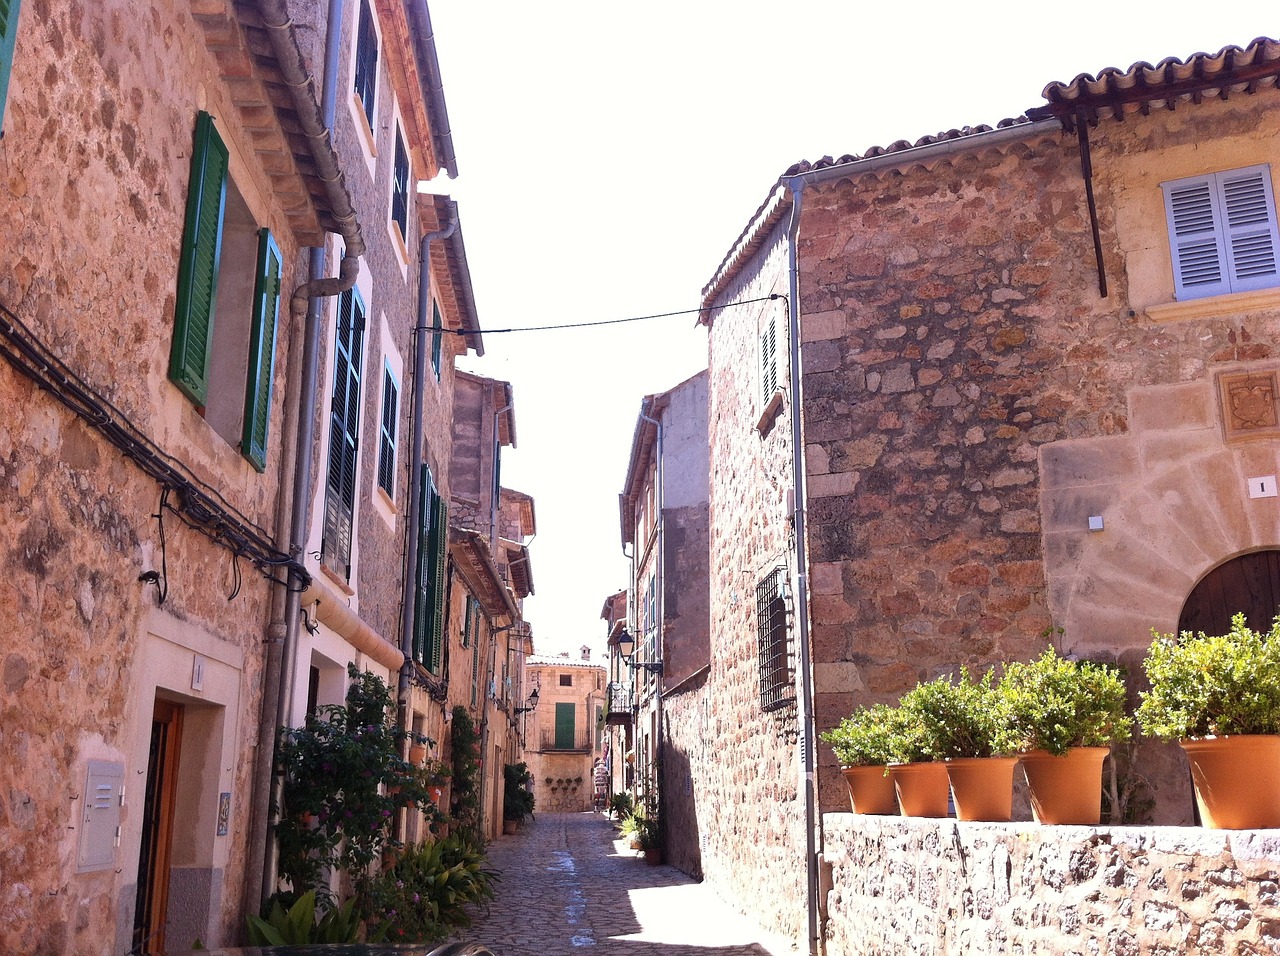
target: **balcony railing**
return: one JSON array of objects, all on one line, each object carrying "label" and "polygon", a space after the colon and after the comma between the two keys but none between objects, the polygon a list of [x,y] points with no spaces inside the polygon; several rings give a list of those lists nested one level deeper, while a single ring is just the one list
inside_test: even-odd
[{"label": "balcony railing", "polygon": [[543,730],[540,735],[540,751],[576,752],[590,752],[593,748],[591,735],[585,732],[576,734],[572,740],[567,740],[554,732]]}]

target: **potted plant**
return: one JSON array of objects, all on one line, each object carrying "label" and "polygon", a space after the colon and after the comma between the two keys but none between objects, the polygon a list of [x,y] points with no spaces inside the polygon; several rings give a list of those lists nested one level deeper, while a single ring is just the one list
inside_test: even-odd
[{"label": "potted plant", "polygon": [[1101,817],[1101,772],[1112,742],[1128,739],[1131,721],[1124,711],[1125,687],[1117,669],[1103,664],[1064,659],[1051,647],[1030,663],[1007,663],[999,688],[1014,732],[1028,784],[1035,819],[1041,823],[1097,825]]},{"label": "potted plant", "polygon": [[897,809],[893,780],[888,776],[887,765],[893,758],[891,724],[894,709],[884,703],[857,709],[833,728],[822,733],[819,738],[830,744],[839,762],[850,793],[852,812],[866,814],[894,814]]},{"label": "potted plant", "polygon": [[513,834],[526,816],[532,816],[535,800],[532,790],[533,779],[524,761],[514,764],[505,764],[504,769],[504,807],[503,811],[504,833]]},{"label": "potted plant", "polygon": [[1185,632],[1179,637],[1156,634],[1143,666],[1152,688],[1143,693],[1137,715],[1146,735],[1179,742],[1188,757],[1201,820],[1207,827],[1232,829],[1280,827],[1280,617],[1266,633],[1250,630],[1242,613],[1234,616],[1229,634],[1214,636]]},{"label": "potted plant", "polygon": [[637,834],[637,841],[648,865],[660,865],[663,861],[662,836],[659,818],[655,813],[641,818],[638,823]]},{"label": "potted plant", "polygon": [[901,705],[905,716],[918,730],[917,735],[925,752],[932,760],[941,760],[954,799],[956,815],[959,820],[1007,821],[1011,818],[1014,769],[1017,763],[1017,741],[1003,698],[993,686],[994,674],[990,669],[977,681],[963,667],[956,681],[945,677],[919,685],[904,697]]}]

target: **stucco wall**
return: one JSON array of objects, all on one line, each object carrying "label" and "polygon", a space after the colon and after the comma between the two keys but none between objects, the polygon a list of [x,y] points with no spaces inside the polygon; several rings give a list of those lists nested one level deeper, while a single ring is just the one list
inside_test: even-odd
[{"label": "stucco wall", "polygon": [[1232,832],[1182,828],[1119,828],[1054,827],[1029,824],[962,824],[951,821],[830,814],[824,816],[827,871],[827,951],[845,956],[912,954],[1149,954],[1156,955],[1276,952],[1280,947],[1280,839],[1275,831]]}]

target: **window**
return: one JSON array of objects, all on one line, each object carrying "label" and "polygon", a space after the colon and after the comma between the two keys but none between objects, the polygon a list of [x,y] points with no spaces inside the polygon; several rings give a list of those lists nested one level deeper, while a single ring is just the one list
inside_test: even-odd
[{"label": "window", "polygon": [[395,501],[395,479],[396,449],[398,422],[398,400],[399,386],[389,365],[384,365],[382,413],[380,425],[379,446],[378,485],[386,494],[390,500]]},{"label": "window", "polygon": [[767,405],[779,389],[779,382],[777,348],[777,327],[775,319],[769,318],[760,336],[761,385],[762,389],[762,401]]},{"label": "window", "polygon": [[572,674],[561,674],[559,677],[559,686],[564,687],[572,687]]},{"label": "window", "polygon": [[432,328],[437,331],[432,332],[431,355],[431,365],[436,379],[438,382],[441,376],[442,348],[443,333],[437,330],[444,329],[443,323],[437,302],[433,298],[432,307],[433,317]]},{"label": "window", "polygon": [[1182,300],[1280,286],[1276,253],[1280,246],[1269,166],[1263,165],[1162,183],[1173,264],[1176,298]]},{"label": "window", "polygon": [[447,546],[447,502],[436,490],[428,469],[423,467],[422,474],[418,555],[415,590],[415,620],[412,651],[414,660],[420,663],[433,673],[439,673],[442,663],[446,550]]},{"label": "window", "polygon": [[554,749],[559,750],[573,750],[575,743],[576,705],[571,702],[557,702],[555,706]]},{"label": "window", "polygon": [[0,129],[2,129],[9,79],[14,59],[18,18],[20,4],[19,0],[0,0]]},{"label": "window", "polygon": [[371,130],[375,129],[374,120],[378,65],[378,41],[372,11],[368,0],[360,1],[355,64],[354,92],[361,104],[365,116]]},{"label": "window", "polygon": [[480,644],[477,631],[477,639],[473,642],[472,647],[473,653],[472,660],[471,706],[476,706],[478,702],[478,695],[480,679]]},{"label": "window", "polygon": [[756,591],[758,630],[758,649],[760,684],[760,704],[763,711],[774,711],[795,703],[794,681],[795,665],[794,649],[787,625],[787,605],[786,594],[787,568],[777,567],[760,581]]},{"label": "window", "polygon": [[408,246],[408,219],[410,171],[409,160],[401,128],[397,122],[392,183],[391,218],[399,230],[400,239]]},{"label": "window", "polygon": [[[169,374],[172,381],[199,406],[207,422],[229,443],[239,445],[242,453],[259,471],[265,470],[274,372],[274,348],[278,322],[282,256],[268,229],[259,229],[228,171],[228,150],[218,134],[210,113],[200,112],[196,121],[183,241],[180,255],[174,331]],[[209,388],[210,382],[245,382],[244,388]]]},{"label": "window", "polygon": [[349,582],[358,456],[358,438],[365,310],[358,293],[352,288],[339,295],[335,350],[335,365],[330,420],[329,451],[324,524],[321,553],[322,560],[330,567],[343,572]]},{"label": "window", "polygon": [[476,623],[478,607],[474,599],[470,595],[466,595],[465,602],[464,621],[461,636],[461,643],[464,648],[470,647],[472,639],[472,630]]}]

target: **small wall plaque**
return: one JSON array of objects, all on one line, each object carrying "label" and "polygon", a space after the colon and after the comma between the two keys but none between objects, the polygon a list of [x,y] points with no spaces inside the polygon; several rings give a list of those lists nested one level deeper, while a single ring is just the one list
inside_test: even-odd
[{"label": "small wall plaque", "polygon": [[217,822],[217,836],[227,836],[229,829],[229,821],[231,801],[231,796],[230,792],[222,792],[219,796],[219,804]]},{"label": "small wall plaque", "polygon": [[1224,435],[1228,441],[1280,436],[1280,409],[1276,403],[1279,392],[1276,371],[1223,373],[1218,377]]}]

